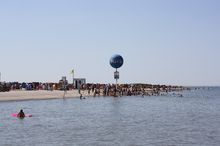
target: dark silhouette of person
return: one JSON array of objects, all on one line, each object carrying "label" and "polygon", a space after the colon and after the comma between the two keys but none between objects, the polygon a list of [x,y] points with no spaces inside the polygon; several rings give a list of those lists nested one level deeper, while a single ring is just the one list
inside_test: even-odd
[{"label": "dark silhouette of person", "polygon": [[22,109],[21,109],[17,116],[17,117],[22,118],[26,117],[25,116],[25,115]]}]

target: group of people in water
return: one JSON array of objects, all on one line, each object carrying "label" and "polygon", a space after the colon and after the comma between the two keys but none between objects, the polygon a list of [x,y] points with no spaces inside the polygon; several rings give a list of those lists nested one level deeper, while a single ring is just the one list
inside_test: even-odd
[{"label": "group of people in water", "polygon": [[140,96],[138,95],[145,96],[157,96],[161,95],[166,94],[169,92],[176,91],[184,90],[186,88],[179,86],[173,86],[159,85],[141,84],[121,84],[116,86],[115,84],[83,84],[80,88],[80,89],[88,92],[88,95],[91,95],[91,93],[94,97],[99,96]]},{"label": "group of people in water", "polygon": [[[81,90],[85,92],[88,92],[88,95],[91,95],[91,93],[94,97],[99,96],[115,96],[113,97],[122,96],[157,96],[165,94],[169,93],[168,92],[185,90],[185,88],[180,86],[173,86],[159,85],[141,84],[121,84],[116,86],[115,84],[83,84],[79,89],[80,99],[86,99],[80,91]],[[21,109],[19,113],[18,112],[17,117],[21,119],[25,118],[25,114],[23,111],[23,109]]]}]

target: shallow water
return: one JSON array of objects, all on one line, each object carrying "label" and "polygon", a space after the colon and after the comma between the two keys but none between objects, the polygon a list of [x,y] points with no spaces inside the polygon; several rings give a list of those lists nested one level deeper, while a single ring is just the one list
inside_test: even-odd
[{"label": "shallow water", "polygon": [[[67,146],[78,145],[86,146],[90,145],[99,146],[107,145],[120,146],[144,146],[148,145],[157,146],[220,146],[220,88],[206,88],[204,89],[180,92],[185,97],[177,97],[172,94],[169,96],[147,97],[122,97],[118,98],[106,97],[91,97],[81,101],[79,98],[66,99],[22,101],[16,102],[0,102],[0,146],[15,145],[28,146],[32,145],[49,146]],[[10,115],[20,110],[22,107],[25,113],[29,114],[33,114],[33,117],[20,120]]]}]

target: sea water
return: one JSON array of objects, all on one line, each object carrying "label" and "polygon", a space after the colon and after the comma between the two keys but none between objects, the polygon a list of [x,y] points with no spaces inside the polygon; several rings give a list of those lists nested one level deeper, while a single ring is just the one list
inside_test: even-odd
[{"label": "sea water", "polygon": [[[137,146],[220,146],[220,88],[216,87],[205,87],[198,90],[185,91],[164,96],[149,96],[143,97],[139,96],[123,97],[116,98],[112,97],[91,97],[81,100],[79,98],[47,100],[37,100],[0,102],[0,146],[78,146]],[[34,115],[30,118],[26,118],[22,120],[11,116],[12,113],[18,112],[22,108],[25,113]],[[183,97],[177,95],[182,93]]]}]

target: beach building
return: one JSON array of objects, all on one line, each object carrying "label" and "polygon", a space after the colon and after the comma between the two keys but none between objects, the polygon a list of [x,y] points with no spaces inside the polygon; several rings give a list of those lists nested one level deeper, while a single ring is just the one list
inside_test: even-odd
[{"label": "beach building", "polygon": [[86,79],[84,78],[74,78],[73,80],[73,84],[76,89],[81,88],[79,87],[83,84],[86,84]]},{"label": "beach building", "polygon": [[62,90],[66,90],[68,86],[68,80],[67,82],[66,76],[63,76],[61,80],[59,80],[59,88]]}]

